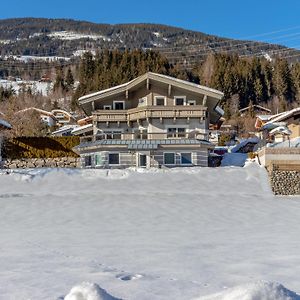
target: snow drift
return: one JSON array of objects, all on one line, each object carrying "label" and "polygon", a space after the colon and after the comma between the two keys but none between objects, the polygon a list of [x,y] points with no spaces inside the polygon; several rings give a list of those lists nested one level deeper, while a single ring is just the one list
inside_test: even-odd
[{"label": "snow drift", "polygon": [[102,289],[96,284],[95,283],[83,282],[83,283],[72,288],[70,292],[64,299],[65,300],[120,300],[110,295],[103,289]]},{"label": "snow drift", "polygon": [[300,296],[293,292],[287,289],[282,285],[277,283],[261,281],[259,282],[243,285],[237,287],[231,288],[223,292],[215,294],[208,296],[201,297],[193,300],[300,300]]}]

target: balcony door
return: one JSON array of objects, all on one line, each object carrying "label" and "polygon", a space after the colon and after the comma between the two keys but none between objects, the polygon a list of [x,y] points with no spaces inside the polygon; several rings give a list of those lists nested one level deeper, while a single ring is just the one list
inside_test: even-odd
[{"label": "balcony door", "polygon": [[124,110],[125,108],[125,101],[114,101],[113,104],[113,109],[116,110]]},{"label": "balcony door", "polygon": [[149,160],[150,156],[148,152],[140,152],[136,154],[137,156],[137,167],[144,168],[150,167],[149,166]]}]

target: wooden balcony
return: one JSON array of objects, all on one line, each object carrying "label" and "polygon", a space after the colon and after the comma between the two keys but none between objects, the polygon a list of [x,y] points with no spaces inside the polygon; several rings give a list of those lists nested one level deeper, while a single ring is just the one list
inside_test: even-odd
[{"label": "wooden balcony", "polygon": [[96,110],[93,114],[98,122],[130,122],[148,119],[151,118],[157,118],[161,119],[168,118],[199,118],[204,121],[205,117],[207,108],[200,105],[196,105],[194,106],[151,106],[139,107],[131,109],[125,110]]}]

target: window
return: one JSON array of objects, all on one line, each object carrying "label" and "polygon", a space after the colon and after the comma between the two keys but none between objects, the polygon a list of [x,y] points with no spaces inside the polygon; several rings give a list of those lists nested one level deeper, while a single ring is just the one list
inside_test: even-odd
[{"label": "window", "polygon": [[102,166],[103,164],[103,159],[101,155],[100,154],[96,154],[95,157],[95,165],[98,166]]},{"label": "window", "polygon": [[177,106],[182,106],[186,104],[186,100],[185,96],[176,96],[178,97],[174,97],[174,102],[176,103],[173,103]]},{"label": "window", "polygon": [[109,165],[118,165],[120,164],[119,153],[110,153],[109,156]]},{"label": "window", "polygon": [[155,105],[158,106],[165,106],[165,97],[156,96],[155,99]]},{"label": "window", "polygon": [[180,137],[182,138],[186,137],[186,128],[168,128],[167,131],[167,138],[176,138]]},{"label": "window", "polygon": [[191,153],[181,153],[181,164],[192,164],[192,160]]},{"label": "window", "polygon": [[116,110],[124,110],[125,108],[125,101],[114,101],[113,104],[113,108]]},{"label": "window", "polygon": [[175,153],[164,153],[164,164],[167,165],[175,165]]},{"label": "window", "polygon": [[105,110],[111,110],[111,105],[104,105],[103,108]]},{"label": "window", "polygon": [[196,105],[196,101],[194,100],[188,100],[188,105]]},{"label": "window", "polygon": [[87,166],[91,166],[92,165],[92,161],[91,156],[86,156],[84,157],[85,163],[86,168]]}]

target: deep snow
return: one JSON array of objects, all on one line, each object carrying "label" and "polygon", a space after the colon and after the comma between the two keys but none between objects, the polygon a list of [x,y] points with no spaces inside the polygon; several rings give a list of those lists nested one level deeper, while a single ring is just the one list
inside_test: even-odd
[{"label": "deep snow", "polygon": [[[238,286],[259,282],[263,280],[282,283],[285,287],[300,294],[300,268],[300,197],[274,197],[270,190],[265,170],[252,163],[243,168],[234,167],[218,168],[191,168],[167,170],[28,170],[0,176],[0,299],[26,300],[61,299],[70,292],[71,288],[83,282],[95,283],[115,298],[152,300],[161,299],[193,299],[217,293],[227,294]],[[268,298],[250,298],[250,291],[243,299],[256,300]],[[238,299],[225,297],[212,299]],[[275,283],[273,292],[279,287]]]}]

